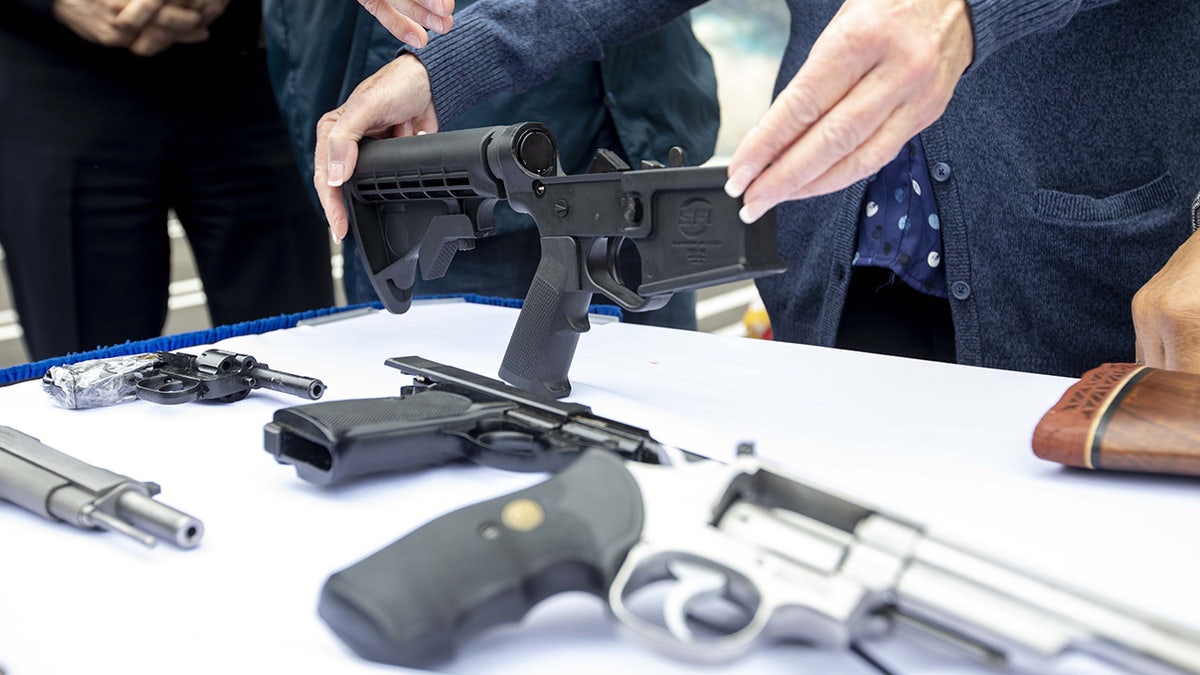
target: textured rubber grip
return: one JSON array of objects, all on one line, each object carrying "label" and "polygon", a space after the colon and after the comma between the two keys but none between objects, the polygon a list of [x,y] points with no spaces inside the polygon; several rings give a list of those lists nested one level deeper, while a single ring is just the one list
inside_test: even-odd
[{"label": "textured rubber grip", "polygon": [[593,293],[579,290],[579,275],[576,243],[568,237],[542,237],[542,256],[509,341],[499,373],[501,379],[532,393],[556,399],[569,396],[571,388],[567,375],[575,352],[580,334],[590,329],[587,314]]},{"label": "textured rubber grip", "polygon": [[353,477],[388,471],[410,470],[425,466],[442,464],[467,457],[474,447],[465,437],[452,433],[455,424],[472,424],[481,416],[497,414],[495,407],[478,406],[465,396],[443,391],[427,391],[413,396],[342,400],[279,409],[264,429],[264,448],[281,463],[294,465],[301,479],[320,485],[329,485]]},{"label": "textured rubber grip", "polygon": [[329,627],[359,655],[370,660],[411,667],[426,667],[451,657],[456,647],[486,628],[520,620],[538,601],[557,593],[575,590],[605,595],[626,555],[639,538],[644,518],[641,491],[619,457],[592,449],[551,480],[519,492],[462,509],[432,521],[362,561],[329,577],[320,595],[319,614]]}]

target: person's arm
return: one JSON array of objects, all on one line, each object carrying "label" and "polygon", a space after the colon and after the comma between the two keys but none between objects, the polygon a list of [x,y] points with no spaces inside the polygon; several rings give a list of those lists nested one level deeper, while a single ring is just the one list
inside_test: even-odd
[{"label": "person's arm", "polygon": [[571,0],[482,0],[459,13],[452,32],[433,36],[418,57],[405,53],[361,83],[343,105],[322,117],[317,126],[314,181],[334,238],[341,239],[349,228],[339,186],[354,173],[358,143],[363,137],[401,136],[438,130],[438,120],[451,120],[497,92],[522,91],[544,80],[568,65],[602,58],[604,47],[618,44],[662,24],[698,4],[703,0]]},{"label": "person's arm", "polygon": [[888,0],[848,0],[816,41],[804,64],[777,98],[759,123],[743,139],[730,160],[727,190],[733,196],[744,195],[743,221],[752,222],[778,203],[834,192],[869,176],[895,157],[906,142],[942,115],[963,72],[999,48],[1029,35],[1059,28],[1078,13],[1116,0],[932,0],[914,3],[895,3]]},{"label": "person's arm", "polygon": [[434,36],[427,47],[416,52],[429,73],[432,98],[440,119],[450,121],[496,93],[524,91],[570,65],[602,59],[605,48],[623,43],[668,21],[701,4],[704,0],[481,0],[461,11],[456,18],[455,29],[447,34]]},{"label": "person's arm", "polygon": [[1132,313],[1136,336],[1136,357],[1139,362],[1151,367],[1200,373],[1200,275],[1200,235],[1194,234],[1174,253],[1165,266],[1135,294],[1132,304]]}]

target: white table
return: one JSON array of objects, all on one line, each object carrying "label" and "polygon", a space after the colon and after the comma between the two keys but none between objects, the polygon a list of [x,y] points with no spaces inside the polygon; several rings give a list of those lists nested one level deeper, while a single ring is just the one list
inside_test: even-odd
[{"label": "white table", "polygon": [[[1200,588],[1195,571],[1200,555],[1200,486],[1194,480],[1072,471],[1035,458],[1028,443],[1035,423],[1072,382],[1068,379],[923,362],[810,347],[598,321],[581,339],[571,372],[572,400],[589,405],[595,413],[647,429],[662,442],[728,460],[738,440],[755,440],[760,455],[815,481],[930,525],[932,530],[990,555],[1200,629]],[[184,552],[165,544],[148,550],[118,535],[81,531],[0,503],[0,665],[10,675],[69,673],[322,673],[395,672],[352,655],[315,615],[317,595],[325,578],[447,510],[524,487],[544,478],[465,465],[368,479],[330,490],[308,485],[264,451],[262,428],[276,409],[305,401],[262,389],[237,404],[161,406],[139,401],[103,409],[65,410],[54,407],[35,381],[0,389],[0,421],[80,459],[163,487],[159,500],[202,519],[208,531],[200,548]],[[494,377],[518,312],[512,309],[461,303],[418,303],[405,316],[382,313],[220,342],[220,347],[253,355],[275,369],[320,378],[329,386],[324,400],[393,395],[412,379],[382,364],[387,357],[415,355]],[[619,638],[599,599],[571,593],[543,602],[521,623],[479,636],[446,669],[463,673],[695,672],[696,666],[664,658]],[[720,668],[733,673],[873,673],[861,660],[842,653],[781,644]],[[877,656],[899,672],[963,673],[964,662],[893,640],[875,647]],[[1067,662],[1061,673],[1088,665]]]}]

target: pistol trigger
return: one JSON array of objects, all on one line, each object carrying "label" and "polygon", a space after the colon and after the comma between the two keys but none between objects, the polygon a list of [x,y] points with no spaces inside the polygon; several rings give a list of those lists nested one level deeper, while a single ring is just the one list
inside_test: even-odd
[{"label": "pistol trigger", "polygon": [[717,595],[724,595],[728,584],[728,578],[724,573],[710,567],[681,560],[675,560],[667,564],[668,568],[677,581],[667,593],[663,603],[663,617],[665,625],[670,634],[680,642],[689,643],[694,641],[694,635],[689,625],[688,618],[691,607],[700,600]]}]

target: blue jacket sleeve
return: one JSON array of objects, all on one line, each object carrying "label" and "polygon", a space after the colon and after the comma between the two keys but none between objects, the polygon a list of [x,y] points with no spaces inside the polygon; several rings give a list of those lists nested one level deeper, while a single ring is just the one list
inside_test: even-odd
[{"label": "blue jacket sleeve", "polygon": [[1080,12],[1116,2],[1118,0],[967,0],[970,11],[974,34],[974,54],[973,63],[981,62],[997,49],[1029,35],[1059,29]]},{"label": "blue jacket sleeve", "polygon": [[427,46],[416,53],[429,71],[435,108],[440,119],[451,120],[491,95],[505,91],[522,91],[546,79],[566,66],[589,60],[601,60],[606,47],[614,46],[661,25],[704,1],[699,0],[506,0],[478,2],[457,13],[454,29],[445,34],[433,36]]}]

